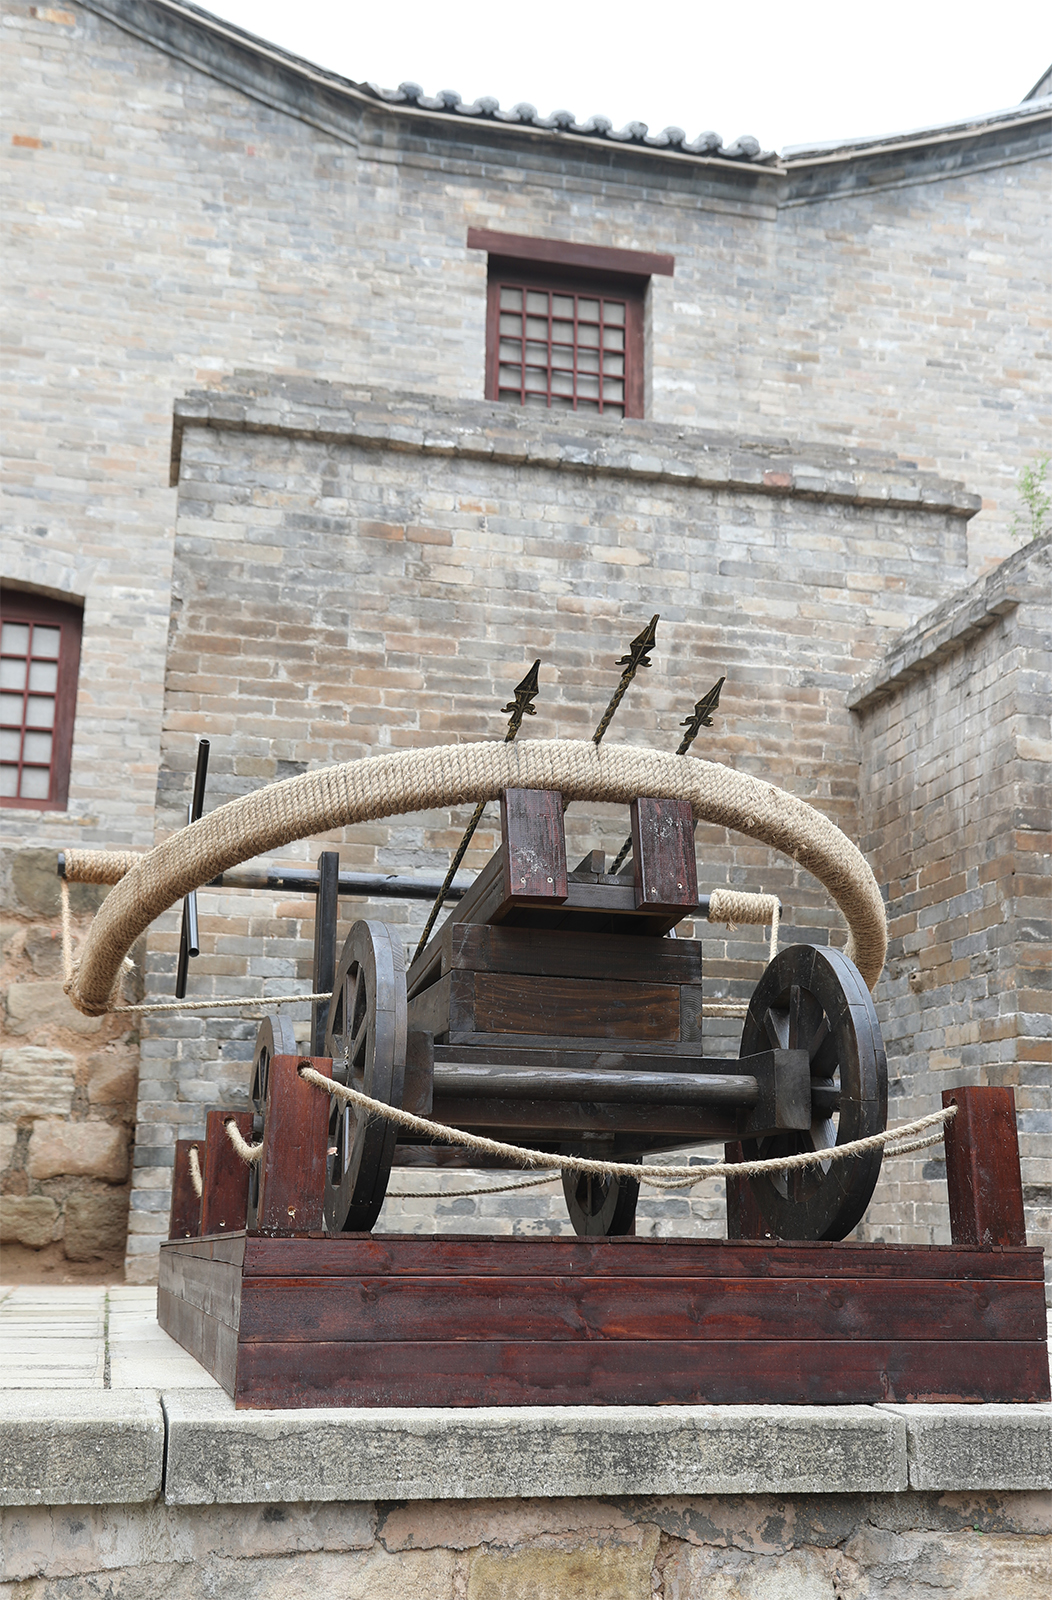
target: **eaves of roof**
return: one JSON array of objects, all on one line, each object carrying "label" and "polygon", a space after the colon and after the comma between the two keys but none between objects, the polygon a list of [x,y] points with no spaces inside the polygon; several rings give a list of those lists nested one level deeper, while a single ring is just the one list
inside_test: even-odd
[{"label": "eaves of roof", "polygon": [[704,132],[691,142],[682,129],[671,127],[652,135],[645,124],[633,121],[617,131],[606,117],[594,116],[581,123],[566,110],[542,118],[536,108],[523,102],[504,112],[497,101],[486,96],[468,105],[450,90],[428,97],[420,86],[406,82],[392,91],[353,81],[306,61],[184,0],[79,0],[85,8],[167,52],[252,94],[243,72],[246,57],[253,57],[266,70],[268,93],[257,92],[257,97],[275,104],[274,88],[282,81],[296,80],[304,88],[313,88],[320,100],[313,116],[299,93],[283,109],[345,137],[347,130],[330,126],[333,99],[359,111],[388,112],[416,122],[473,125],[476,136],[489,130],[553,142],[569,142],[610,152],[629,149],[665,160],[781,175],[782,167],[775,152],[763,151],[755,138],[746,135],[725,146],[717,133]]},{"label": "eaves of roof", "polygon": [[[1052,97],[958,123],[879,138],[791,148],[780,157],[746,136],[725,147],[715,133],[704,133],[691,141],[676,127],[653,136],[643,123],[632,122],[616,131],[606,118],[592,117],[581,123],[564,110],[542,118],[533,106],[520,104],[505,112],[488,96],[467,105],[450,90],[428,97],[415,83],[388,90],[350,80],[296,56],[184,0],[78,0],[83,7],[168,54],[258,100],[348,142],[357,143],[366,117],[388,117],[423,130],[444,127],[451,136],[504,145],[523,139],[539,149],[601,153],[607,162],[622,155],[636,163],[641,158],[685,171],[702,169],[755,181],[775,179],[779,204],[807,204],[857,186],[868,189],[926,180],[963,168],[1028,158],[1033,152],[1032,132],[1052,115]],[[899,157],[905,162],[904,177],[894,170]],[[991,145],[985,164],[981,145]]]}]

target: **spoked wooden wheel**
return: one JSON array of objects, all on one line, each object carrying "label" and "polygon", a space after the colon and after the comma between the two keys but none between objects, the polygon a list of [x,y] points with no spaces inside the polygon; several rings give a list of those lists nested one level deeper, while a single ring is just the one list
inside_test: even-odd
[{"label": "spoked wooden wheel", "polygon": [[[337,968],[324,1051],[333,1058],[333,1077],[338,1081],[386,1104],[401,1107],[403,1097],[407,1026],[407,1004],[404,952],[400,939],[383,922],[357,921],[348,936]],[[330,1108],[329,1153],[324,1210],[326,1230],[331,1233],[368,1231],[374,1226],[383,1204],[397,1140],[397,1125],[332,1097]]]},{"label": "spoked wooden wheel", "polygon": [[563,1190],[568,1211],[576,1233],[581,1236],[605,1236],[630,1234],[633,1230],[639,1187],[639,1183],[627,1178],[592,1176],[567,1171],[563,1173]]},{"label": "spoked wooden wheel", "polygon": [[[257,1035],[250,1090],[254,1114],[253,1123],[253,1141],[258,1142],[264,1132],[267,1103],[270,1061],[276,1056],[297,1054],[297,1047],[293,1024],[285,1015],[277,1014],[263,1019]],[[260,1163],[255,1161],[249,1168],[248,1203],[246,1227],[250,1231],[256,1229],[260,1188]]]},{"label": "spoked wooden wheel", "polygon": [[[877,1018],[867,986],[853,963],[837,949],[800,945],[785,948],[766,969],[751,1000],[741,1042],[742,1057],[772,1048],[807,1049],[816,1108],[811,1129],[742,1143],[746,1159],[765,1159],[844,1144],[885,1130],[887,1117],[887,1064]],[[767,1228],[777,1238],[797,1240],[840,1240],[861,1221],[879,1176],[882,1151],[877,1150],[803,1169],[748,1180]]]}]

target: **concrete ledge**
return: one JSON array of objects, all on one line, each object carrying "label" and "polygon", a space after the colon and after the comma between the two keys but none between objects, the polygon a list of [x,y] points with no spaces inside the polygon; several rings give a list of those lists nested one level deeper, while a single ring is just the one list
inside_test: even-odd
[{"label": "concrete ledge", "polygon": [[910,1405],[881,1405],[877,1409],[902,1417],[906,1428],[909,1484],[912,1489],[958,1491],[983,1490],[1046,1490],[1052,1488],[1052,1404],[988,1404],[982,1405],[914,1404]]},{"label": "concrete ledge", "polygon": [[162,1490],[165,1435],[164,1419],[158,1395],[151,1391],[20,1391],[0,1393],[0,1505],[86,1505],[145,1502],[156,1498]]},{"label": "concrete ledge", "polygon": [[903,1491],[907,1488],[906,1423],[892,1411],[868,1407],[748,1406],[582,1407],[368,1410],[236,1411],[228,1397],[190,1391],[162,1397],[169,1431],[165,1497],[170,1505],[345,1500],[459,1500],[612,1496]]}]

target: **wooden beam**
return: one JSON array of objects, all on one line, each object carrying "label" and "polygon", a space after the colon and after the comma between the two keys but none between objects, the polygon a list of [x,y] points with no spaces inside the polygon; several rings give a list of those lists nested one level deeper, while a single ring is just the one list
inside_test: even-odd
[{"label": "wooden beam", "polygon": [[294,1235],[322,1229],[328,1138],[329,1099],[299,1076],[298,1068],[304,1061],[325,1077],[331,1076],[332,1062],[328,1057],[274,1056],[269,1064],[267,1100],[262,1152],[259,1165],[259,1194],[251,1231],[272,1236]]},{"label": "wooden beam", "polygon": [[565,900],[568,893],[566,852],[562,796],[556,791],[508,789],[501,795],[501,818],[503,842],[503,885],[505,904],[501,911],[511,906],[552,905]]},{"label": "wooden beam", "polygon": [[1011,1087],[976,1086],[942,1091],[942,1106],[957,1105],[957,1114],[944,1128],[951,1235],[954,1244],[989,1246],[1025,1246],[1026,1237],[1014,1095]]},{"label": "wooden beam", "polygon": [[245,1228],[248,1199],[249,1168],[236,1153],[225,1130],[225,1122],[232,1117],[244,1139],[251,1144],[253,1137],[253,1113],[228,1110],[212,1110],[207,1113],[200,1228],[202,1236],[231,1232]]},{"label": "wooden beam", "polygon": [[640,797],[633,801],[630,808],[636,908],[654,912],[675,913],[682,917],[698,907],[698,888],[692,810],[687,802],[673,799]]},{"label": "wooden beam", "polygon": [[168,1239],[175,1239],[199,1237],[202,1201],[195,1191],[190,1172],[189,1153],[192,1148],[198,1150],[198,1158],[203,1168],[204,1140],[181,1139],[176,1141],[173,1169],[173,1176]]}]

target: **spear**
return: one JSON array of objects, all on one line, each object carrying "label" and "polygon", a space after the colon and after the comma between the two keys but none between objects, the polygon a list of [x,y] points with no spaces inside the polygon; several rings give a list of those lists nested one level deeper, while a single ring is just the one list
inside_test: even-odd
[{"label": "spear", "polygon": [[[509,743],[514,741],[520,729],[524,716],[537,714],[532,702],[539,692],[539,674],[540,657],[513,691],[514,699],[502,709],[502,713],[511,713],[503,743]],[[414,954],[414,961],[424,948],[443,905],[451,884],[485,809],[486,801],[480,801],[474,811],[441,886]]]},{"label": "spear", "polygon": [[[199,955],[198,913],[196,891],[191,891],[184,899],[176,977],[175,994],[178,999],[185,998],[187,985],[189,959]],[[199,740],[192,798],[188,807],[187,821],[190,825],[202,816],[210,744],[207,739]]]},{"label": "spear", "polygon": [[[692,715],[684,719],[680,726],[685,727],[686,731],[675,753],[679,755],[685,755],[703,727],[713,727],[713,714],[718,708],[721,690],[726,680],[724,675],[695,705]],[[630,836],[625,841],[619,853],[609,869],[611,875],[615,875],[631,851],[632,843]]]},{"label": "spear", "polygon": [[618,685],[592,737],[592,742],[598,746],[601,742],[629,686],[640,667],[650,667],[649,653],[656,646],[656,629],[660,614],[655,614],[648,625],[630,644],[628,653],[615,663],[624,668]]}]

